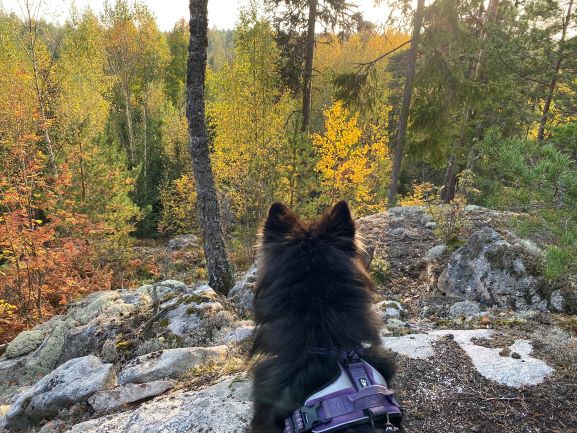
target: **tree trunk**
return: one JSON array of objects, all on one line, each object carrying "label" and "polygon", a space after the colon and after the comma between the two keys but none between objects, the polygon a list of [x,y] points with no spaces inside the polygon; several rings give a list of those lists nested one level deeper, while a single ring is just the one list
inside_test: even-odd
[{"label": "tree trunk", "polygon": [[145,92],[143,104],[143,169],[143,176],[145,180],[147,176],[148,154],[148,112],[147,108],[148,100],[148,89],[146,89]]},{"label": "tree trunk", "polygon": [[135,165],[134,138],[133,127],[132,114],[130,104],[130,91],[127,87],[123,86],[123,93],[125,101],[125,115],[127,124],[128,136],[128,149],[129,165],[132,169]]},{"label": "tree trunk", "polygon": [[30,2],[25,1],[24,5],[26,12],[29,56],[33,67],[35,91],[39,108],[39,112],[41,121],[41,127],[44,137],[44,142],[51,168],[55,176],[58,175],[55,153],[49,131],[49,121],[47,113],[44,87],[44,83],[41,83],[41,73],[36,53],[36,46],[38,39],[38,29],[32,14]]},{"label": "tree trunk", "polygon": [[490,24],[496,22],[498,16],[499,4],[499,0],[490,0],[489,3],[481,31],[480,38],[481,42],[481,46],[478,54],[473,76],[474,80],[480,79],[482,70],[483,69],[486,57],[486,50],[483,44],[487,38],[488,34],[488,28]]},{"label": "tree trunk", "polygon": [[301,131],[305,132],[309,130],[312,106],[312,81],[315,41],[315,32],[317,9],[317,0],[309,0],[309,11],[305,60],[303,90],[302,117]]},{"label": "tree trunk", "polygon": [[80,137],[78,137],[79,149],[79,164],[81,183],[81,196],[83,203],[86,199],[86,183],[84,170],[83,151],[82,145],[82,141]]},{"label": "tree trunk", "polygon": [[546,125],[548,118],[553,97],[559,77],[559,73],[563,60],[563,54],[565,46],[566,34],[570,21],[572,12],[573,0],[570,0],[568,6],[567,12],[564,18],[561,37],[559,43],[558,56],[557,60],[553,66],[553,75],[549,84],[547,93],[542,113],[538,130],[538,140],[543,140]]},{"label": "tree trunk", "polygon": [[418,0],[418,4],[415,13],[412,36],[412,40],[408,55],[407,69],[402,104],[399,116],[399,120],[395,150],[394,155],[390,186],[387,200],[389,209],[395,205],[398,188],[400,172],[404,149],[409,113],[411,102],[416,65],[417,54],[424,12],[424,0]]},{"label": "tree trunk", "polygon": [[209,154],[208,141],[205,122],[204,84],[205,80],[208,42],[207,35],[208,22],[207,15],[207,0],[190,0],[190,39],[187,78],[187,116],[189,124],[190,146],[197,196],[197,203],[210,284],[213,289],[226,295],[233,284],[233,275],[226,248],[219,207]]}]

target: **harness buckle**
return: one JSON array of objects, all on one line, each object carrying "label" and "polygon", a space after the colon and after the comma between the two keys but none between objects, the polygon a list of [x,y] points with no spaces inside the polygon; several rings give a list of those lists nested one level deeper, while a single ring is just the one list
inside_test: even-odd
[{"label": "harness buckle", "polygon": [[321,406],[321,402],[317,402],[314,406],[310,407],[306,406],[302,406],[299,410],[302,418],[305,432],[310,430],[318,425],[327,423],[331,421],[331,418],[321,418],[318,414],[318,410]]},{"label": "harness buckle", "polygon": [[385,432],[397,432],[398,430],[398,429],[395,425],[391,423],[389,415],[389,413],[386,413],[386,421],[384,426],[385,428]]}]

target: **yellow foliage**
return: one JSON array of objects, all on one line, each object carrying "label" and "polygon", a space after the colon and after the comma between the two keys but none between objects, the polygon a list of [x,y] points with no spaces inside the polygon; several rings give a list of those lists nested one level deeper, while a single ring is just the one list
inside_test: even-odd
[{"label": "yellow foliage", "polygon": [[195,208],[197,195],[192,178],[187,175],[183,176],[170,182],[166,187],[161,190],[160,197],[163,207],[162,216],[159,225],[159,231],[172,234],[185,234],[197,231],[196,216],[196,212]]},{"label": "yellow foliage", "polygon": [[399,202],[399,206],[403,207],[412,206],[425,206],[430,199],[436,200],[438,197],[436,193],[434,192],[432,183],[427,182],[419,184],[415,184],[413,187],[413,191],[401,198]]},{"label": "yellow foliage", "polygon": [[[390,160],[385,133],[370,127],[367,135],[358,124],[358,113],[351,115],[341,102],[337,101],[329,108],[324,110],[325,124],[325,134],[312,134],[312,140],[319,159],[316,165],[316,171],[321,175],[321,185],[324,198],[331,203],[343,199],[350,201],[362,214],[379,205],[374,203],[375,193],[371,183],[371,176],[376,173],[377,169],[384,165],[388,166]],[[362,140],[363,134],[373,140],[367,141]]]},{"label": "yellow foliage", "polygon": [[13,316],[17,309],[17,307],[9,303],[2,299],[0,299],[0,318],[10,319]]},{"label": "yellow foliage", "polygon": [[[577,115],[567,115],[566,111],[559,109],[554,99],[551,103],[550,109],[547,122],[546,129],[556,126],[566,124],[572,122],[577,122]],[[560,98],[564,97],[560,95],[566,95],[573,99],[577,98],[576,92],[567,84],[562,83],[557,86],[556,91]],[[527,137],[534,140],[537,139],[540,122],[538,121],[532,124],[528,132]],[[575,79],[573,84],[577,85],[577,79]],[[542,113],[543,112],[539,111],[539,118]],[[541,105],[538,110],[542,110]]]},{"label": "yellow foliage", "polygon": [[251,23],[241,23],[236,33],[235,61],[215,73],[209,72],[207,78],[209,98],[207,105],[207,114],[215,133],[212,158],[215,176],[219,188],[224,194],[225,207],[232,208],[235,217],[244,227],[255,227],[264,216],[269,204],[276,200],[286,200],[288,196],[288,173],[289,147],[285,130],[286,123],[295,107],[288,91],[278,91],[278,75],[275,67],[278,53],[270,25],[264,21],[256,21]]}]

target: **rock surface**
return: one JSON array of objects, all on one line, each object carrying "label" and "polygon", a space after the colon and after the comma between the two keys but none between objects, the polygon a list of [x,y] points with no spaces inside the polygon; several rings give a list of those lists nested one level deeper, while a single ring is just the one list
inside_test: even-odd
[{"label": "rock surface", "polygon": [[375,306],[378,312],[380,313],[384,320],[391,319],[399,319],[404,315],[405,311],[400,303],[396,301],[385,300],[378,303]]},{"label": "rock surface", "polygon": [[37,348],[44,341],[45,337],[41,331],[37,330],[33,330],[29,331],[23,331],[7,345],[5,353],[6,358],[15,358],[29,353]]},{"label": "rock surface", "polygon": [[74,403],[85,401],[96,392],[114,386],[115,376],[112,364],[103,364],[96,356],[87,356],[68,361],[46,376],[35,385],[18,397],[7,413],[5,418],[6,428],[12,429],[27,427],[41,420],[55,416],[58,412]]},{"label": "rock surface", "polygon": [[228,295],[229,299],[235,303],[241,315],[252,315],[252,309],[254,297],[254,292],[257,274],[257,263],[254,263],[250,268],[240,279],[230,291]]},{"label": "rock surface", "polygon": [[169,240],[167,247],[167,251],[181,251],[181,250],[197,248],[199,247],[199,239],[197,235],[191,234],[186,234],[182,235],[178,235]]},{"label": "rock surface", "polygon": [[109,390],[98,391],[89,398],[88,402],[96,412],[102,412],[114,410],[126,404],[136,402],[146,398],[159,395],[174,387],[174,383],[170,381],[156,381],[142,384],[129,384]]},{"label": "rock surface", "polygon": [[223,338],[223,344],[239,343],[246,340],[252,336],[254,332],[255,327],[253,321],[243,321],[241,325],[237,328],[233,330],[229,333]]},{"label": "rock surface", "polygon": [[137,383],[145,383],[170,378],[177,378],[201,364],[224,357],[228,350],[227,346],[220,346],[207,348],[202,347],[190,348],[178,348],[161,351],[141,356],[133,360],[118,373],[118,384]]},{"label": "rock surface", "polygon": [[547,281],[540,275],[539,268],[541,257],[537,256],[519,243],[512,244],[503,239],[495,230],[487,227],[472,234],[466,244],[457,250],[451,257],[446,270],[440,276],[438,282],[438,288],[446,294],[455,297],[479,302],[488,306],[494,305],[522,310],[527,309],[533,309],[544,311],[548,309],[550,300],[547,294]]},{"label": "rock surface", "polygon": [[440,260],[447,251],[448,249],[446,245],[444,244],[439,244],[429,249],[426,253],[424,259],[427,262],[431,262]]},{"label": "rock surface", "polygon": [[0,383],[15,383],[21,386],[30,385],[68,360],[90,354],[100,355],[100,350],[104,342],[112,340],[122,327],[124,321],[142,309],[150,306],[151,301],[149,296],[141,292],[124,290],[125,291],[105,291],[92,293],[80,301],[70,304],[66,315],[57,316],[29,331],[22,333],[11,343],[13,359],[6,357],[0,359]]},{"label": "rock surface", "polygon": [[70,429],[66,433],[196,433],[204,432],[233,433],[241,433],[248,425],[251,416],[252,406],[250,399],[250,381],[239,381],[233,378],[226,378],[222,381],[201,391],[189,392],[180,391],[172,394],[168,397],[161,397],[142,405],[136,410],[111,415],[81,423]]},{"label": "rock surface", "polygon": [[[512,216],[478,207],[467,208],[469,243],[451,255],[429,227],[434,223],[424,207],[399,208],[362,218],[357,224],[367,246],[387,270],[386,279],[378,280],[378,293],[382,302],[375,305],[387,325],[382,331],[384,344],[401,355],[394,384],[397,397],[406,405],[406,431],[442,431],[448,426],[461,426],[461,431],[491,431],[506,418],[509,433],[526,433],[534,421],[526,413],[553,413],[546,421],[551,430],[562,431],[568,425],[577,425],[577,417],[567,396],[573,395],[577,339],[570,316],[550,313],[545,310],[566,310],[571,301],[563,285],[550,288],[541,284],[539,261],[543,250],[537,245],[509,234],[503,221]],[[244,379],[242,360],[254,329],[250,317],[256,279],[256,264],[243,274],[228,298],[216,294],[208,285],[193,284],[197,279],[167,280],[135,289],[95,293],[71,305],[66,315],[57,316],[12,342],[12,358],[0,355],[0,414],[23,407],[22,424],[37,423],[29,433],[222,432],[243,432],[251,416],[250,383]],[[91,353],[112,364],[124,379],[119,386],[115,380],[88,396],[79,391],[53,419],[55,407],[30,419],[26,411],[31,402],[19,400],[62,364]],[[491,299],[460,294],[469,285],[489,292]],[[445,275],[450,298],[437,289],[437,281],[445,269]],[[187,250],[172,253],[188,263],[196,256]],[[486,235],[484,240],[474,239],[489,226],[500,231]],[[212,361],[216,363],[187,374],[190,369]],[[235,377],[217,377],[224,372],[237,372]],[[41,394],[50,393],[51,385]],[[528,287],[527,297],[521,288]]]},{"label": "rock surface", "polygon": [[474,317],[480,314],[480,307],[478,303],[470,301],[464,300],[466,301],[460,301],[455,303],[450,307],[449,312],[449,316],[452,318],[457,318],[461,317],[470,318]]}]

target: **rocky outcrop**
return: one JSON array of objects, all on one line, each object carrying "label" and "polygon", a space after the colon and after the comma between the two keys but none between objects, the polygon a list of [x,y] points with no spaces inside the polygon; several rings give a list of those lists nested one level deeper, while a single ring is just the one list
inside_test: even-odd
[{"label": "rocky outcrop", "polygon": [[250,399],[250,382],[236,378],[223,378],[222,381],[203,390],[190,392],[184,391],[179,391],[166,398],[161,397],[142,405],[137,409],[103,417],[81,423],[70,429],[65,433],[184,433],[199,432],[238,433],[246,430],[251,416],[252,406]]},{"label": "rocky outcrop", "polygon": [[[238,319],[230,307],[222,304],[214,291],[208,286],[191,287],[179,281],[167,280],[153,285],[146,285],[134,290],[105,291],[92,293],[80,301],[70,304],[66,315],[57,316],[29,331],[23,332],[7,345],[5,354],[0,359],[0,383],[9,383],[19,386],[31,385],[60,365],[72,359],[92,354],[108,361],[117,363],[141,355],[166,349],[217,345],[237,341],[229,335],[240,327],[251,325]],[[141,333],[144,329],[150,336],[142,341],[134,338],[135,333]],[[0,398],[5,390],[0,389]]]},{"label": "rocky outcrop", "polygon": [[223,339],[223,344],[239,343],[244,341],[253,336],[255,328],[254,323],[249,320],[239,322],[239,327],[233,330],[226,335]]},{"label": "rocky outcrop", "polygon": [[504,239],[493,229],[487,227],[472,234],[466,244],[453,253],[445,270],[438,279],[438,288],[449,296],[479,302],[484,305],[511,308],[522,310],[533,309],[543,311],[560,306],[561,302],[557,302],[556,297],[552,300],[548,282],[541,275],[541,257],[534,251],[527,248],[521,243],[511,243]]},{"label": "rocky outcrop", "polygon": [[[0,427],[25,428],[37,433],[243,432],[251,418],[250,384],[240,370],[255,326],[251,318],[257,270],[256,263],[242,276],[226,298],[205,285],[192,286],[176,280],[168,280],[130,290],[98,292],[70,305],[67,313],[18,336],[6,348],[6,353],[0,356],[0,414],[11,406]],[[407,207],[362,218],[358,226],[375,259],[388,265],[387,279],[378,282],[381,299],[374,307],[386,324],[381,333],[384,345],[401,356],[394,385],[401,401],[407,402],[408,430],[426,430],[428,424],[414,424],[419,411],[435,411],[441,402],[469,401],[468,413],[459,410],[457,419],[471,413],[471,408],[488,406],[504,397],[511,401],[524,400],[532,392],[540,395],[534,405],[541,405],[541,395],[558,396],[570,395],[572,381],[562,369],[574,364],[571,347],[577,347],[577,340],[562,329],[574,325],[561,314],[549,315],[546,310],[566,311],[567,293],[548,287],[540,273],[541,250],[532,244],[484,227],[502,215],[482,208],[466,208],[466,213],[474,218],[474,233],[462,248],[452,253],[434,235],[432,217],[422,207]],[[187,256],[175,242],[173,256]],[[235,376],[217,378],[222,371],[237,372]],[[552,386],[566,386],[558,392],[551,390]],[[483,393],[478,405],[475,400],[478,391]],[[559,358],[555,354],[561,346],[565,349]],[[455,421],[452,412],[444,410],[447,417]]]},{"label": "rocky outcrop", "polygon": [[7,345],[5,353],[6,358],[15,358],[29,353],[34,350],[44,341],[45,337],[43,333],[39,330],[23,331]]},{"label": "rocky outcrop", "polygon": [[254,297],[254,293],[257,275],[257,263],[254,263],[250,268],[239,280],[229,292],[228,297],[236,306],[240,314],[244,316],[248,316],[252,315],[252,309]]},{"label": "rocky outcrop", "polygon": [[388,319],[399,319],[405,316],[406,311],[399,302],[390,300],[379,301],[375,306],[376,310],[386,322]]},{"label": "rocky outcrop", "polygon": [[98,391],[89,398],[88,402],[93,409],[97,412],[105,412],[114,410],[119,408],[126,404],[133,403],[151,397],[159,395],[174,387],[174,383],[170,381],[155,381],[153,382],[138,384],[128,384],[109,390]]},{"label": "rocky outcrop", "polygon": [[9,429],[25,428],[41,420],[55,416],[61,410],[75,403],[86,401],[92,395],[96,392],[114,386],[115,376],[112,364],[103,364],[96,356],[88,356],[68,361],[49,374],[20,396],[10,408],[5,417],[5,427]]},{"label": "rocky outcrop", "polygon": [[176,251],[180,251],[190,249],[194,249],[199,247],[199,239],[197,235],[191,234],[186,234],[182,235],[178,235],[169,240],[167,247],[167,250],[171,252]]},{"label": "rocky outcrop", "polygon": [[463,317],[468,319],[477,316],[481,313],[480,307],[478,303],[466,300],[457,302],[452,305],[449,310],[449,317],[454,319]]},{"label": "rocky outcrop", "polygon": [[123,323],[142,308],[150,308],[150,298],[138,292],[122,291],[104,291],[91,294],[79,302],[71,303],[66,316],[57,316],[29,331],[22,333],[10,343],[4,358],[0,358],[0,383],[15,383],[19,385],[27,385],[34,382],[68,360],[90,354],[99,355],[104,342],[114,338],[125,325]]},{"label": "rocky outcrop", "polygon": [[207,348],[202,347],[190,348],[178,348],[161,351],[138,357],[132,361],[118,373],[118,384],[137,383],[145,383],[170,378],[176,378],[181,376],[188,371],[204,363],[215,360],[222,359],[228,351],[227,346],[220,346]]}]

